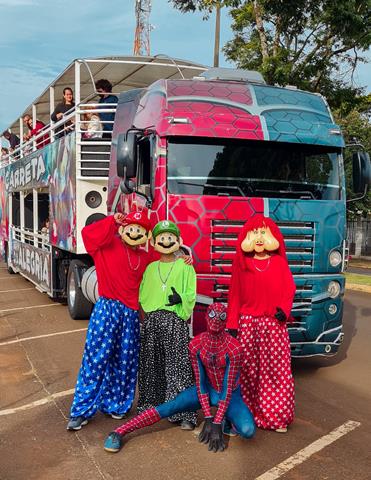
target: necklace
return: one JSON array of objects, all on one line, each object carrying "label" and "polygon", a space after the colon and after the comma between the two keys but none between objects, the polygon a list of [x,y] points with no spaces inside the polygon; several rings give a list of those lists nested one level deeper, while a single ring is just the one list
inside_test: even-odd
[{"label": "necklace", "polygon": [[135,271],[138,270],[139,266],[140,266],[141,260],[140,256],[137,257],[139,257],[137,265],[134,267],[133,267],[130,259],[129,250],[130,247],[126,247],[127,256],[129,265],[131,269],[131,270]]},{"label": "necklace", "polygon": [[160,270],[160,263],[162,262],[158,261],[157,267],[158,265],[158,271],[159,277],[162,283],[162,290],[165,291],[167,287],[167,281],[169,278],[175,265],[176,261],[176,259],[173,263],[172,261],[172,266],[167,275],[165,279],[162,278]]},{"label": "necklace", "polygon": [[264,272],[265,271],[269,268],[271,257],[270,258],[269,256],[268,261],[265,267],[265,268],[262,269],[258,268],[255,262],[255,260],[253,257],[252,261],[253,259],[253,264],[256,270],[260,272]]}]

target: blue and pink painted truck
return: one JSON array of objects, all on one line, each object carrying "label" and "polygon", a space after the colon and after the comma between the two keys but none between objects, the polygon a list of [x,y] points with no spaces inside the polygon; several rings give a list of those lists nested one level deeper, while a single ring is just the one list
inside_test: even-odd
[{"label": "blue and pink painted truck", "polygon": [[[123,88],[118,100],[111,140],[91,143],[82,141],[79,114],[86,99],[82,94],[76,101],[75,130],[45,147],[3,167],[0,175],[3,182],[2,209],[3,240],[10,268],[30,277],[31,263],[42,248],[42,238],[34,237],[31,243],[26,241],[25,223],[14,229],[14,207],[9,209],[9,197],[20,192],[21,217],[25,210],[24,179],[39,171],[41,176],[30,184],[33,189],[48,189],[51,226],[48,242],[48,274],[37,262],[39,275],[33,281],[51,296],[67,301],[73,318],[87,317],[92,305],[83,295],[83,289],[91,301],[94,296],[86,286],[93,275],[92,261],[82,249],[79,233],[83,224],[115,211],[126,212],[133,208],[146,211],[153,223],[163,219],[173,220],[181,227],[184,243],[192,253],[198,280],[197,287],[198,301],[192,320],[194,334],[204,330],[203,311],[210,300],[227,301],[230,276],[238,233],[247,219],[258,212],[275,219],[284,234],[289,262],[297,288],[289,329],[293,357],[335,354],[343,338],[342,323],[345,267],[347,260],[345,180],[343,157],[344,142],[340,129],[334,122],[325,99],[319,95],[290,88],[268,86],[258,73],[229,69],[211,69],[184,61],[175,62],[179,68],[170,72],[171,62],[149,57],[140,67],[149,73],[149,63],[164,62],[152,76],[145,75]],[[370,162],[367,154],[357,150],[353,156],[354,191],[363,194],[370,181]],[[38,170],[34,159],[41,155],[45,165]],[[44,270],[50,286],[42,284]],[[82,73],[75,65],[75,75],[81,79]],[[131,79],[141,71],[138,66]]]}]

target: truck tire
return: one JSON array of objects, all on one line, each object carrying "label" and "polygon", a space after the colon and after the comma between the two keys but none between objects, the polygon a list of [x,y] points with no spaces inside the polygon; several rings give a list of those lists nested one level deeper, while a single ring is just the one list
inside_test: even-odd
[{"label": "truck tire", "polygon": [[72,260],[69,267],[67,278],[67,303],[69,312],[72,319],[76,320],[85,319],[89,319],[91,312],[93,308],[93,304],[85,298],[82,292],[81,288],[81,284],[78,271],[78,267],[82,267],[89,268],[86,264],[80,260]]}]

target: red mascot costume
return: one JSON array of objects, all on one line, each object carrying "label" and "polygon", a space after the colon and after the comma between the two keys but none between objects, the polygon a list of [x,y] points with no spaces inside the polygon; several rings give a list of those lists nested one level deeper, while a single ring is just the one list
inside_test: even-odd
[{"label": "red mascot costume", "polygon": [[283,236],[274,221],[261,215],[254,215],[244,226],[237,243],[237,253],[234,261],[229,295],[227,329],[238,330],[238,337],[244,349],[244,357],[241,372],[241,390],[243,399],[253,414],[257,427],[283,432],[287,432],[287,427],[294,419],[294,384],[291,368],[290,344],[286,322],[290,315],[295,291],[295,285],[288,265]]}]

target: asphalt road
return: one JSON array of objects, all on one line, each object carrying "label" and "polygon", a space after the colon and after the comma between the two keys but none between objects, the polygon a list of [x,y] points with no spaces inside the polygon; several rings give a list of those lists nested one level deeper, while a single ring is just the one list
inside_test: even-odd
[{"label": "asphalt road", "polygon": [[280,478],[294,480],[371,480],[371,321],[371,302],[369,293],[346,292],[345,317],[345,339],[338,356],[327,359],[311,359],[295,361],[294,368],[296,387],[296,419],[286,435],[259,430],[254,439],[249,441],[231,437],[226,452],[216,454],[209,453],[206,447],[198,442],[195,432],[184,432],[164,420],[155,426],[129,435],[121,452],[117,454],[109,454],[101,448],[106,434],[122,422],[99,414],[78,433],[66,431],[67,417],[84,344],[87,321],[71,321],[66,307],[54,303],[45,295],[35,290],[33,285],[18,275],[9,275],[4,267],[0,264],[0,480],[114,480],[118,479],[147,480],[151,479],[248,480],[252,479],[273,480]]}]

